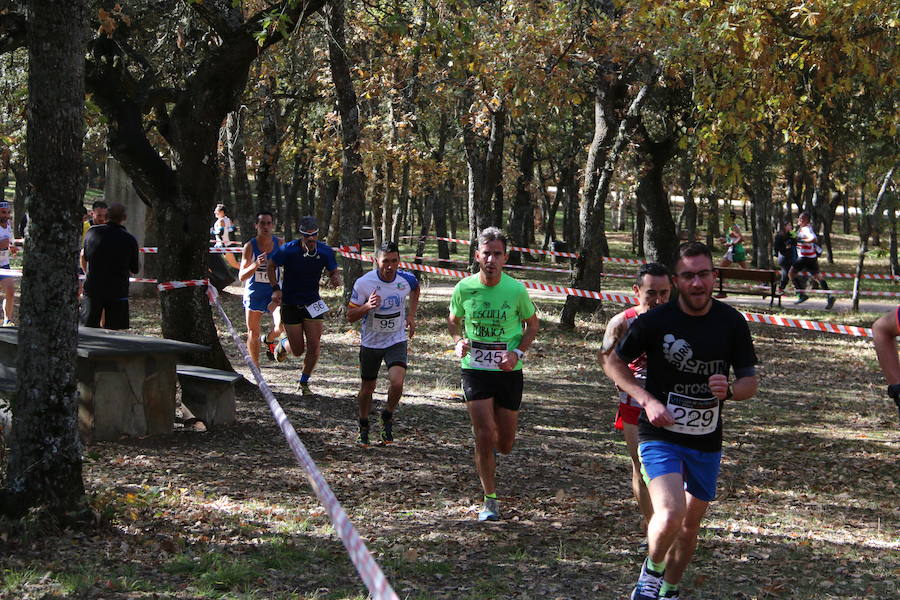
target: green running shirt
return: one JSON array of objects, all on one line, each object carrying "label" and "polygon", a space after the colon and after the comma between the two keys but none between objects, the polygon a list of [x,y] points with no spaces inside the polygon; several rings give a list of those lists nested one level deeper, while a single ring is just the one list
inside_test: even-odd
[{"label": "green running shirt", "polygon": [[[451,296],[450,309],[451,315],[464,318],[465,337],[473,343],[468,354],[461,359],[461,367],[465,369],[500,370],[496,365],[499,361],[497,349],[511,350],[517,347],[523,335],[522,322],[535,314],[536,310],[523,284],[502,272],[500,281],[494,286],[487,286],[482,283],[478,274],[467,277],[456,285]],[[522,360],[516,364],[515,370],[522,370]]]}]

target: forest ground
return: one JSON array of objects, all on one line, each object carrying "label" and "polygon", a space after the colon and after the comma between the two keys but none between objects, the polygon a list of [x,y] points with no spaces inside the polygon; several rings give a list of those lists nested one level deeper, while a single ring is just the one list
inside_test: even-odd
[{"label": "forest ground", "polygon": [[[449,279],[429,276],[424,282],[416,336],[410,347],[410,371],[391,446],[354,446],[358,332],[332,313],[326,321],[322,358],[311,383],[319,398],[301,398],[294,390],[300,364],[263,362],[263,372],[290,420],[401,599],[606,599],[627,597],[642,559],[637,513],[630,491],[630,465],[621,436],[611,427],[616,404],[612,385],[602,376],[595,359],[606,320],[621,308],[610,304],[597,314],[581,316],[574,331],[558,329],[562,299],[538,298],[542,330],[528,358],[525,393],[516,448],[498,463],[498,485],[504,519],[496,524],[477,523],[480,489],[472,461],[472,437],[445,328]],[[49,531],[36,525],[0,523],[0,598],[221,598],[364,599],[365,591],[332,527],[255,387],[239,390],[237,425],[201,432],[180,426],[170,435],[92,444],[85,449],[84,478],[98,522],[91,530]],[[752,400],[725,406],[726,445],[718,496],[704,522],[697,554],[683,581],[683,599],[831,599],[896,598],[900,558],[897,458],[900,441],[897,410],[886,397],[870,340],[753,324],[751,329],[760,359],[760,393]],[[160,335],[156,299],[133,301],[133,326],[140,333]],[[803,308],[802,316],[863,325],[875,314],[849,315],[839,305],[837,314]],[[240,332],[244,328],[240,298],[225,293],[222,304]],[[221,339],[234,367],[250,377],[218,316]],[[336,290],[324,296],[332,307],[340,303]],[[796,316],[802,312],[788,306],[778,313]],[[383,403],[385,386],[381,380],[376,398]]]}]

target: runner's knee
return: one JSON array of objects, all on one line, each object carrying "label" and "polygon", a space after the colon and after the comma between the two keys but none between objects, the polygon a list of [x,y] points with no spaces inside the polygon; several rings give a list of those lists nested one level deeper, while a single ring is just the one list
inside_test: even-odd
[{"label": "runner's knee", "polygon": [[496,428],[492,427],[481,427],[475,431],[476,446],[479,448],[494,448],[497,446],[498,438],[498,434]]}]

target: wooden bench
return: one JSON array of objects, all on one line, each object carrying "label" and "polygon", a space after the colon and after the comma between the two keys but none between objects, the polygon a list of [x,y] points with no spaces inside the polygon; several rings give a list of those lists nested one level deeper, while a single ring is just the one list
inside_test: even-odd
[{"label": "wooden bench", "polygon": [[218,370],[199,366],[178,364],[176,370],[182,393],[182,402],[192,414],[209,428],[221,425],[226,425],[234,423],[236,419],[235,394],[235,383],[243,377],[236,372]]},{"label": "wooden bench", "polygon": [[[770,297],[770,308],[774,303],[776,297],[781,308],[781,295],[776,288],[780,280],[780,275],[777,271],[723,267],[718,267],[718,290],[717,297],[723,297],[728,293],[747,295],[755,295],[764,297]],[[770,286],[768,290],[747,288],[727,288],[727,281],[747,281],[766,284]]]}]

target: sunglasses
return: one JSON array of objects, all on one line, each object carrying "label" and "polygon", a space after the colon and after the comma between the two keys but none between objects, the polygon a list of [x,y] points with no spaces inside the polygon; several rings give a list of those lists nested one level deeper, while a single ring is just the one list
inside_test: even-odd
[{"label": "sunglasses", "polygon": [[317,235],[318,234],[318,230],[314,230],[316,231],[308,232],[300,231],[301,235],[304,237],[313,237]]}]

